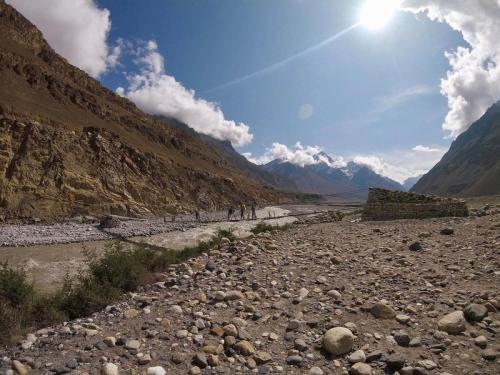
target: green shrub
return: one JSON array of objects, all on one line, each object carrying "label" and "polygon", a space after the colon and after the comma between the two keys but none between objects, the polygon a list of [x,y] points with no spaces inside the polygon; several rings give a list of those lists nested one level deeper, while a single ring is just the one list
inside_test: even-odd
[{"label": "green shrub", "polygon": [[70,319],[74,319],[86,316],[102,309],[108,305],[117,302],[126,292],[135,291],[138,287],[147,283],[151,280],[151,273],[165,271],[170,265],[184,261],[208,251],[218,245],[224,237],[234,240],[235,238],[230,231],[219,231],[213,238],[200,244],[177,251],[140,243],[134,243],[130,249],[124,249],[121,242],[110,244],[101,258],[92,258],[91,253],[87,254],[88,270],[72,277],[67,276],[61,289],[51,296],[40,296],[28,281],[24,271],[12,269],[5,263],[0,266],[0,333],[0,344],[12,343],[14,339],[18,339],[29,329],[35,329]]},{"label": "green shrub", "polygon": [[20,305],[25,304],[28,300],[32,298],[34,294],[33,285],[28,281],[24,270],[10,268],[6,262],[3,262],[0,267],[0,297],[5,299],[13,305]]}]

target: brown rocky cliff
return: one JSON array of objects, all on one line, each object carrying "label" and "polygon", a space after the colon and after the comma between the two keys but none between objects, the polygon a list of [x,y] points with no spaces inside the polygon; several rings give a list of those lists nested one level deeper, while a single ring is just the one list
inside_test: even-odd
[{"label": "brown rocky cliff", "polygon": [[132,102],[117,95],[55,53],[37,29],[13,8],[0,1],[0,127],[0,218],[14,219],[26,217],[55,218],[84,213],[113,213],[131,215],[159,214],[189,210],[198,207],[205,209],[216,209],[242,201],[270,202],[278,199],[279,193],[264,186],[251,176],[245,175],[221,153],[194,134],[182,132],[140,111]]}]

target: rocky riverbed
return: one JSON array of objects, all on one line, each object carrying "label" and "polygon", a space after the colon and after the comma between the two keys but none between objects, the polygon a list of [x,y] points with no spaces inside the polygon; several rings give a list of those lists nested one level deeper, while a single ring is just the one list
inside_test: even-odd
[{"label": "rocky riverbed", "polygon": [[[101,229],[97,218],[86,217],[80,217],[69,219],[64,222],[49,224],[12,224],[0,225],[0,247],[10,247],[59,244],[109,240],[139,236],[147,236],[178,231],[184,231],[192,228],[201,227],[212,222],[222,222],[227,219],[227,212],[203,212],[197,222],[194,215],[182,215],[142,219],[126,218],[118,218],[119,223],[116,227]],[[270,206],[257,210],[257,216],[264,219],[288,215],[290,210]],[[232,217],[234,223],[239,216],[239,212]],[[308,209],[313,210],[313,206]]]},{"label": "rocky riverbed", "polygon": [[500,341],[500,214],[474,218],[407,220],[388,222],[354,222],[299,224],[284,232],[262,233],[246,240],[226,241],[208,254],[175,266],[161,276],[163,280],[90,317],[34,332],[16,346],[2,351],[2,367],[7,373],[64,374],[209,374],[272,373],[295,374],[347,374],[362,375],[396,373],[403,375],[430,374],[498,374]]}]

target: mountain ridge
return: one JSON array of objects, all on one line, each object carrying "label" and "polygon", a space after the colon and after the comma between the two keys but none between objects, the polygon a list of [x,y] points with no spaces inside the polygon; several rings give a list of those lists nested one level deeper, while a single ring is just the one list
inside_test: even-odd
[{"label": "mountain ridge", "polygon": [[452,196],[467,197],[500,194],[500,101],[489,108],[481,118],[476,121],[464,132],[453,141],[448,151],[436,165],[418,181],[411,190],[418,193]]},{"label": "mountain ridge", "polygon": [[265,169],[295,182],[298,189],[305,193],[311,193],[347,199],[361,200],[366,198],[369,187],[379,187],[394,190],[402,190],[403,186],[397,182],[387,177],[378,174],[366,165],[355,163],[351,161],[343,165],[324,152],[321,152],[312,156],[316,163],[302,166],[294,164],[289,161],[276,159],[264,165]]}]

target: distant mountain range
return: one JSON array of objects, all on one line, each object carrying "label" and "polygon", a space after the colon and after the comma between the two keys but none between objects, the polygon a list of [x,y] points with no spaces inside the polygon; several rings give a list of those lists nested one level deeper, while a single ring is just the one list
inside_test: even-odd
[{"label": "distant mountain range", "polygon": [[274,174],[282,177],[286,180],[293,181],[297,189],[302,192],[325,195],[333,198],[359,200],[365,199],[368,193],[369,187],[377,187],[395,190],[404,190],[403,186],[399,183],[387,177],[382,176],[374,171],[366,165],[350,162],[345,165],[340,164],[324,152],[320,152],[314,156],[316,163],[302,166],[294,164],[288,161],[280,160],[276,159],[268,163],[263,166],[265,170]]},{"label": "distant mountain range", "polygon": [[460,196],[465,197],[500,194],[500,101],[487,110],[485,114],[473,124],[453,142],[449,150],[437,164],[415,184],[411,191],[422,193],[449,196]]}]

